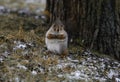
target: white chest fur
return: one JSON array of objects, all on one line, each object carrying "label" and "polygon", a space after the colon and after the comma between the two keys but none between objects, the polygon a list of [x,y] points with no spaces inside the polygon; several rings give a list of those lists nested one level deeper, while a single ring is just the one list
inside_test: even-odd
[{"label": "white chest fur", "polygon": [[60,54],[67,49],[67,42],[68,38],[66,37],[67,38],[60,40],[62,39],[58,40],[60,39],[51,39],[45,38],[45,42],[48,50],[58,54]]},{"label": "white chest fur", "polygon": [[55,53],[60,54],[64,53],[67,49],[68,40],[68,36],[66,31],[64,30],[64,26],[60,20],[56,20],[49,29],[46,34],[45,38],[45,42],[48,50]]}]

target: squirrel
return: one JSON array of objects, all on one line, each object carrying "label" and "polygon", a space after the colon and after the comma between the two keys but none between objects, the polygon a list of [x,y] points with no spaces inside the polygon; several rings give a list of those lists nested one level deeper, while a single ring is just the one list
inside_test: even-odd
[{"label": "squirrel", "polygon": [[64,57],[65,56],[68,54],[68,48],[67,50],[68,44],[68,35],[66,31],[64,30],[64,26],[62,22],[58,19],[51,25],[51,27],[49,29],[46,33],[45,37],[45,41],[48,51],[52,52],[56,54],[58,54]]}]

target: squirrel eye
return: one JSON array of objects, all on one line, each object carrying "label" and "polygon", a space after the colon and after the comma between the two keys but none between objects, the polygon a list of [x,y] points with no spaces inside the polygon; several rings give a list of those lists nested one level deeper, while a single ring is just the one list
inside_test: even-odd
[{"label": "squirrel eye", "polygon": [[55,23],[53,26],[54,27],[56,27]]},{"label": "squirrel eye", "polygon": [[53,25],[53,27],[56,27],[56,25]]},{"label": "squirrel eye", "polygon": [[64,27],[64,25],[61,25],[61,27]]}]

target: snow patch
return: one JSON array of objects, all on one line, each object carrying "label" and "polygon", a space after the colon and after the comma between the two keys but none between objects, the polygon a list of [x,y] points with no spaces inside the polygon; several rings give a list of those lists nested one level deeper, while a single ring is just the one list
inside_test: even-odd
[{"label": "snow patch", "polygon": [[116,82],[120,82],[120,78],[115,78]]},{"label": "snow patch", "polygon": [[37,73],[34,69],[32,72],[32,75],[37,75]]},{"label": "snow patch", "polygon": [[80,79],[81,72],[78,70],[76,71],[71,73],[72,78],[71,76],[71,78]]},{"label": "snow patch", "polygon": [[0,62],[3,62],[3,58],[0,58]]},{"label": "snow patch", "polygon": [[20,63],[16,66],[21,69],[27,70],[27,66],[26,68],[23,64],[22,66]]},{"label": "snow patch", "polygon": [[17,78],[14,78],[15,82],[20,82],[20,78],[19,77],[15,77]]},{"label": "snow patch", "polygon": [[111,68],[108,74],[108,76],[111,80],[113,76],[118,76],[118,73],[117,73],[113,70]]},{"label": "snow patch", "polygon": [[15,47],[14,46],[13,50],[20,49],[25,49],[27,47],[26,44],[20,41],[14,41]]}]

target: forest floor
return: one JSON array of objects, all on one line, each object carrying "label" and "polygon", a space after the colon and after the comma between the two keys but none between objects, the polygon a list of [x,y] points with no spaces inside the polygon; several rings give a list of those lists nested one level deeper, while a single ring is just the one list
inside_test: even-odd
[{"label": "forest floor", "polygon": [[47,54],[46,51],[47,50],[45,44],[44,40],[45,36],[45,32],[49,29],[41,23],[43,23],[43,21],[37,15],[37,19],[35,15],[27,16],[22,14],[18,14],[12,13],[14,14],[4,14],[0,15],[0,82],[120,82],[120,62],[108,56],[102,55],[104,54],[93,53],[95,52],[86,51],[81,47],[78,45],[69,44],[69,55],[65,58],[61,58],[60,56],[53,54]]}]

